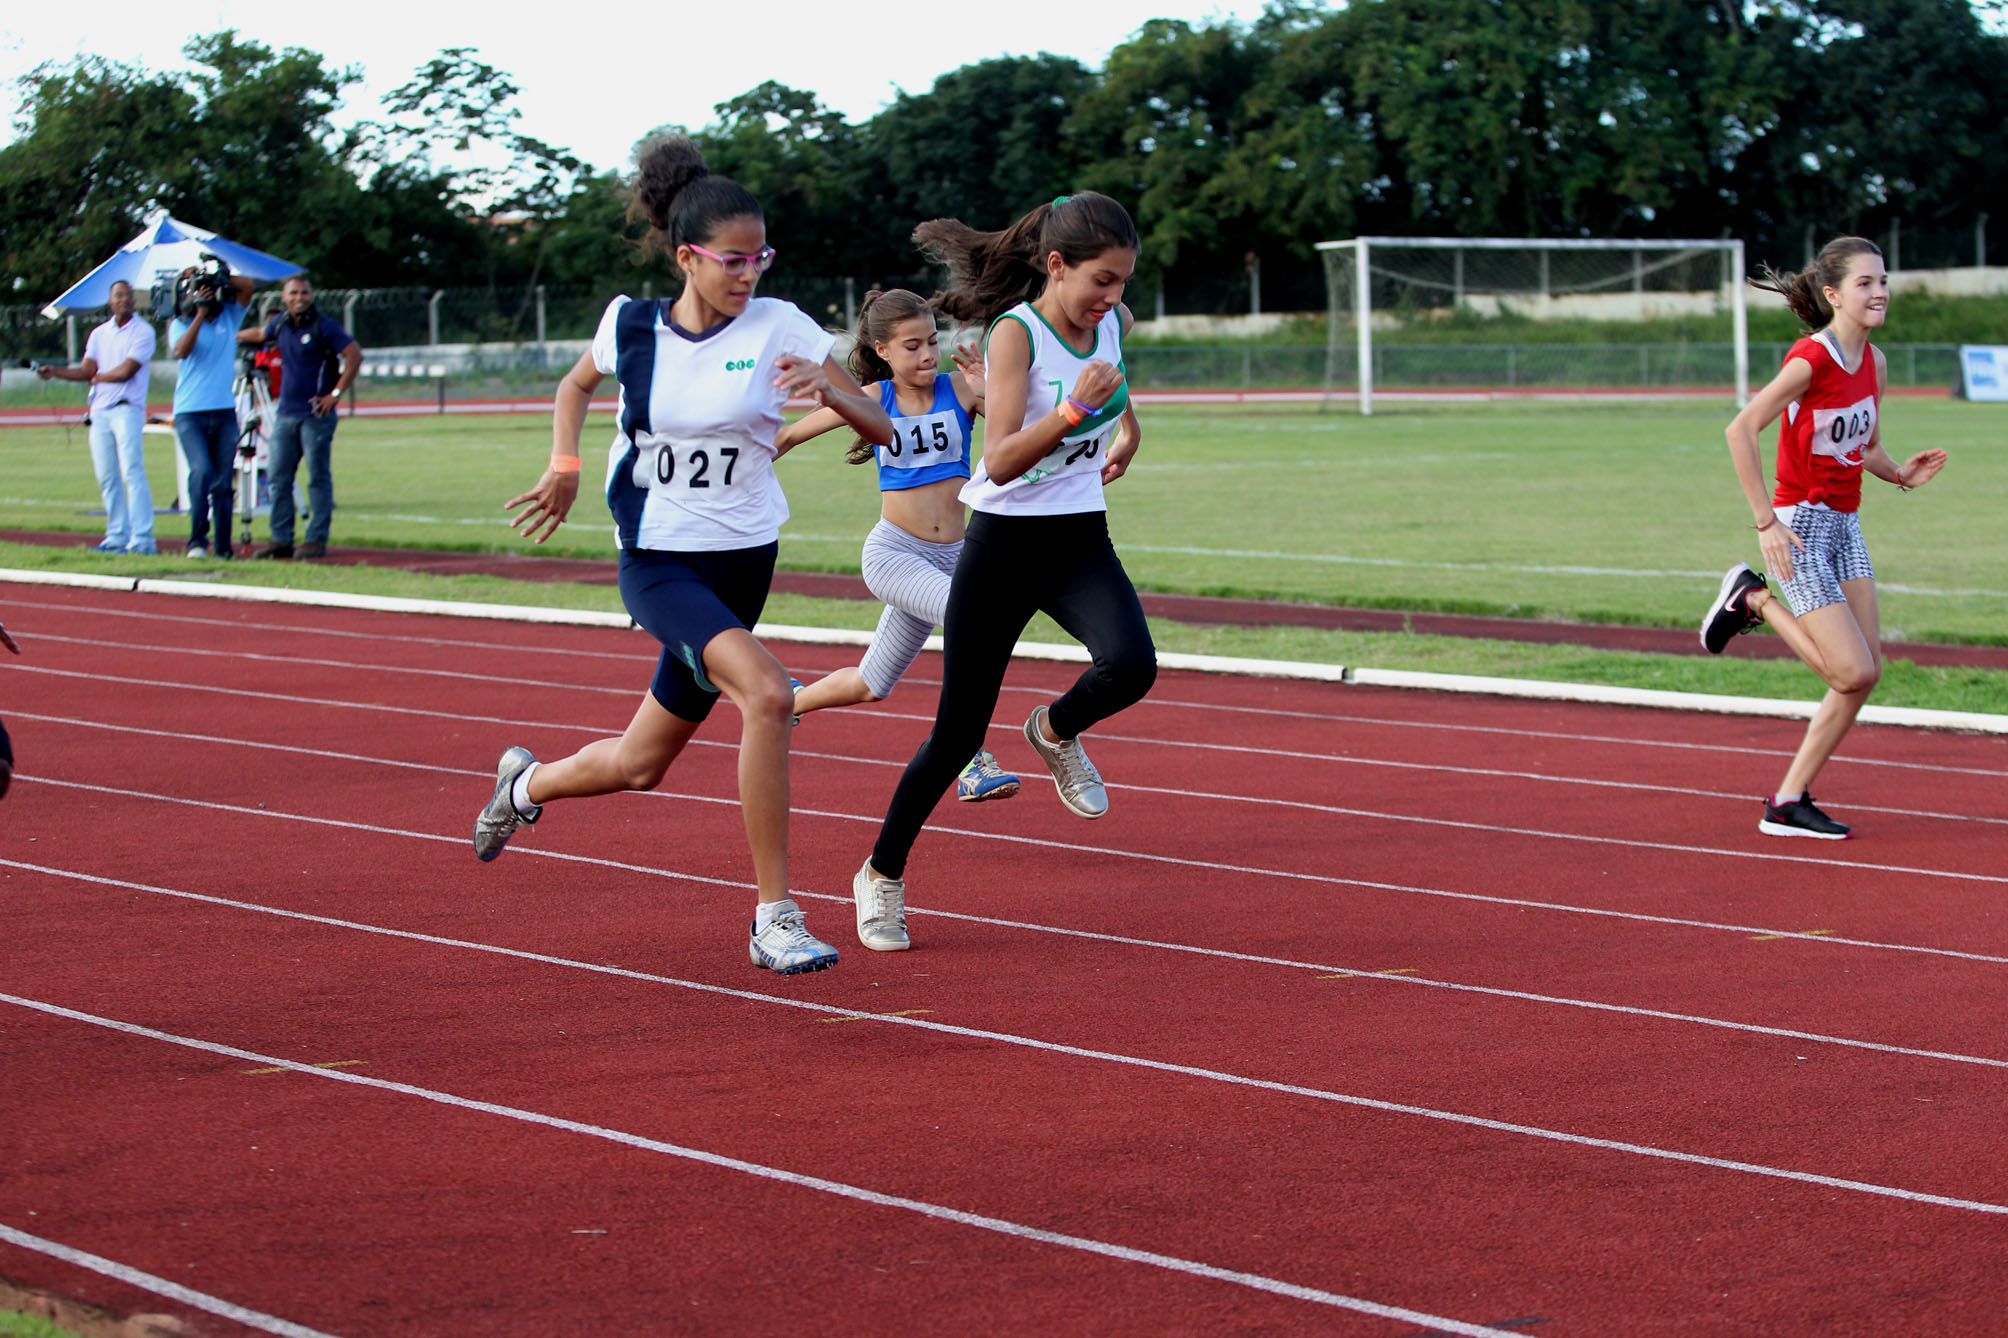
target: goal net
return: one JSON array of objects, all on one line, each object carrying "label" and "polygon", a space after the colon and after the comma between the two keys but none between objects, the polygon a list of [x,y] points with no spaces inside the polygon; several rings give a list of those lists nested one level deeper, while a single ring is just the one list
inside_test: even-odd
[{"label": "goal net", "polygon": [[[1361,237],[1320,243],[1330,306],[1323,404],[1356,395],[1361,414],[1372,414],[1375,393],[1645,393],[1733,386],[1738,404],[1747,400],[1749,380],[1743,243],[1736,240],[1553,240],[1429,237]],[[1676,338],[1650,343],[1560,337],[1551,322],[1631,322],[1675,317]]]}]

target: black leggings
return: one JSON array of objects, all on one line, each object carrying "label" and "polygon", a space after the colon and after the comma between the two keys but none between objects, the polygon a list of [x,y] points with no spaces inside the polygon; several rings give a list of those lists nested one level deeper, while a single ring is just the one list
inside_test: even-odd
[{"label": "black leggings", "polygon": [[895,791],[870,860],[883,877],[901,878],[913,842],[953,778],[981,748],[1015,643],[1035,612],[1045,612],[1090,651],[1092,664],[1047,711],[1052,733],[1067,740],[1142,699],[1156,675],[1155,650],[1141,604],[1109,540],[1105,512],[1048,516],[1011,516],[974,512],[952,581],[944,622],[944,678],[932,733],[906,768]]}]

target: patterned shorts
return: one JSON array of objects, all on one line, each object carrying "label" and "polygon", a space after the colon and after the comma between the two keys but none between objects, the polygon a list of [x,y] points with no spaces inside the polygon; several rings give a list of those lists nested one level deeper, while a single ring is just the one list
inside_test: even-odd
[{"label": "patterned shorts", "polygon": [[1793,579],[1780,585],[1795,616],[1801,616],[1817,608],[1846,601],[1841,582],[1874,578],[1873,566],[1861,532],[1858,514],[1801,505],[1789,508],[1790,517],[1780,516],[1805,546],[1793,549]]}]

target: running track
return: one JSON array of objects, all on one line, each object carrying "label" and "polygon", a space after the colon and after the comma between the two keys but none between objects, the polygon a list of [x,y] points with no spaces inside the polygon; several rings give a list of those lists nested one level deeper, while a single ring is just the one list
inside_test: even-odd
[{"label": "running track", "polygon": [[[883,706],[810,717],[795,735],[794,885],[841,966],[786,980],[746,964],[749,875],[735,802],[729,706],[655,793],[555,806],[492,866],[473,860],[467,834],[505,744],[556,755],[623,726],[650,671],[642,634],[0,585],[5,621],[27,653],[0,665],[0,698],[21,766],[0,813],[0,1276],[111,1308],[180,1315],[193,1333],[306,1335],[1227,1334],[1996,1334],[2008,1329],[2008,1040],[2001,1006],[2008,975],[2008,748],[1998,739],[1863,727],[1819,792],[1859,833],[1838,844],[1760,838],[1752,796],[1781,769],[1796,723],[1165,673],[1149,700],[1090,737],[1114,810],[1092,825],[1069,817],[1040,777],[1008,803],[941,806],[909,869],[916,951],[873,955],[850,933],[847,885],[932,707],[934,656]],[[1017,723],[1075,671],[1027,661],[1013,667],[992,737],[1007,766],[1033,766]],[[850,661],[844,648],[776,647],[804,678]]]}]

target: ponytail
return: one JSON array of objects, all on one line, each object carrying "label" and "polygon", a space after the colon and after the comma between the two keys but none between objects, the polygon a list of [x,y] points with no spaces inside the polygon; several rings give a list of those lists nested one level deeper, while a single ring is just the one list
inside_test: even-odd
[{"label": "ponytail", "polygon": [[950,286],[933,298],[934,307],[959,321],[988,325],[1017,302],[1035,300],[1047,284],[1046,257],[1056,250],[1068,265],[1078,265],[1114,248],[1141,249],[1138,234],[1128,212],[1114,200],[1097,192],[1085,192],[1038,206],[1003,231],[981,232],[955,219],[935,219],[917,226],[912,238],[925,255],[950,269]]},{"label": "ponytail", "polygon": [[[906,320],[930,313],[929,303],[918,295],[903,289],[882,290],[871,289],[860,308],[852,349],[846,364],[859,385],[893,381],[894,373],[889,363],[878,354],[876,345],[891,341],[894,328]],[[846,462],[852,464],[865,464],[876,458],[876,445],[859,436],[846,453]]]},{"label": "ponytail", "polygon": [[1840,289],[1855,257],[1872,254],[1880,260],[1883,254],[1873,242],[1857,236],[1841,236],[1826,243],[1805,269],[1783,274],[1768,264],[1761,265],[1758,277],[1750,280],[1752,287],[1781,294],[1809,333],[1823,328],[1833,321],[1834,312],[1824,295],[1825,288]]}]

